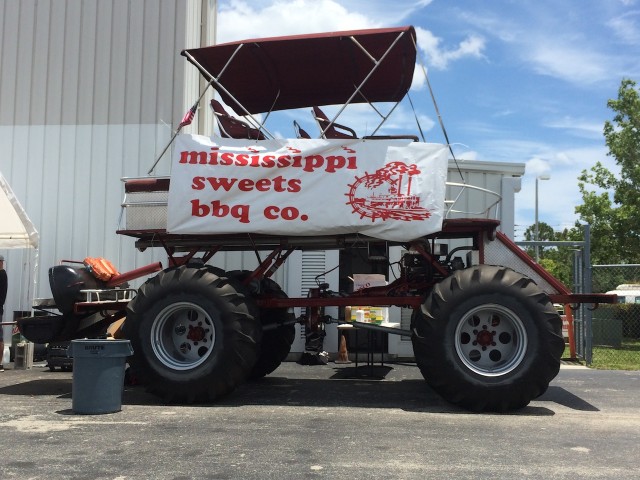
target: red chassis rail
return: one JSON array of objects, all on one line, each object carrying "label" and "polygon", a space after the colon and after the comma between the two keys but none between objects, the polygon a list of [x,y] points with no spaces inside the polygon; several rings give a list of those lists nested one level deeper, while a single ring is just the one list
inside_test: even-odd
[{"label": "red chassis rail", "polygon": [[[136,245],[141,250],[151,247],[163,247],[169,255],[169,265],[177,265],[190,262],[198,253],[204,253],[203,260],[207,261],[218,251],[259,250],[272,250],[245,282],[249,283],[256,278],[271,276],[294,250],[343,248],[362,243],[362,237],[357,235],[341,235],[326,237],[305,237],[239,234],[235,235],[174,235],[162,230],[121,230],[117,233],[137,238]],[[434,285],[423,284],[413,285],[406,279],[400,278],[386,286],[365,289],[349,294],[334,295],[320,289],[312,289],[309,297],[291,298],[257,298],[258,306],[264,308],[276,308],[305,307],[316,309],[324,307],[343,307],[355,305],[418,307],[424,302],[424,293]],[[478,252],[480,263],[484,263],[484,246],[485,238],[492,240],[505,236],[496,230],[500,221],[488,219],[444,219],[442,231],[424,238],[428,241],[438,239],[469,238]],[[550,295],[551,302],[565,304],[599,304],[615,303],[616,296],[601,294],[573,294],[553,278],[558,293]],[[415,243],[414,248],[427,259],[433,268],[443,276],[447,274],[434,257],[422,248],[420,243]],[[524,252],[519,252],[526,263],[535,264]],[[181,251],[185,256],[176,256]]]},{"label": "red chassis rail", "polygon": [[[424,302],[424,297],[418,295],[396,296],[364,295],[350,295],[346,296],[308,297],[276,298],[263,298],[257,300],[258,306],[268,308],[311,307],[329,307],[333,306],[340,307],[364,304],[371,306],[395,306],[416,308]],[[577,304],[586,303],[595,305],[616,303],[616,299],[613,296],[604,294],[561,294],[555,295],[553,294],[549,296],[552,302],[564,304]]]}]

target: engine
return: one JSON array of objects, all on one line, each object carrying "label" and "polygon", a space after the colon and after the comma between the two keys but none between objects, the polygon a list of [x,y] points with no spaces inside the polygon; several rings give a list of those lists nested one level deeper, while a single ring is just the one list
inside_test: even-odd
[{"label": "engine", "polygon": [[105,283],[99,280],[84,266],[80,267],[65,265],[57,265],[49,269],[49,281],[52,294],[57,307],[63,314],[68,315],[73,313],[73,307],[76,302],[84,300],[81,290],[90,289],[105,289]]}]

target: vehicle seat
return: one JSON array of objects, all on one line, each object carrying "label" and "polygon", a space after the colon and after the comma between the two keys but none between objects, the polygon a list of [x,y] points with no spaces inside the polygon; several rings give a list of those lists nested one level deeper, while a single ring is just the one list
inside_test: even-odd
[{"label": "vehicle seat", "polygon": [[329,119],[319,107],[313,106],[313,112],[314,118],[318,123],[321,132],[324,132],[323,137],[329,139],[350,139],[357,138],[356,132],[350,128],[340,124],[334,123],[327,129],[330,123]]},{"label": "vehicle seat", "polygon": [[252,127],[245,122],[228,114],[224,107],[219,102],[212,98],[210,104],[219,127],[221,136],[227,138],[263,140],[266,138],[260,130]]},{"label": "vehicle seat", "polygon": [[[325,138],[330,139],[343,139],[358,138],[356,132],[351,128],[335,123],[325,132]],[[419,138],[415,135],[369,135],[361,137],[366,140],[391,140],[404,139],[418,142]],[[320,130],[323,131],[330,123],[327,116],[322,111],[319,107],[315,106],[313,109],[314,118],[318,123]],[[338,131],[342,129],[345,133]],[[302,130],[302,132],[307,133]]]}]

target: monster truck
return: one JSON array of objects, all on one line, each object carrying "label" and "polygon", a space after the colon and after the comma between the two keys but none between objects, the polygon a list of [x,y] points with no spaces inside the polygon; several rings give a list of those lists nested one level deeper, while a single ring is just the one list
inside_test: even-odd
[{"label": "monster truck", "polygon": [[[20,320],[21,333],[34,341],[60,341],[110,332],[133,343],[132,369],[147,387],[168,402],[210,402],[230,392],[247,379],[269,375],[286,358],[294,340],[295,323],[303,324],[307,332],[317,331],[327,321],[349,322],[343,312],[336,319],[322,313],[324,308],[356,305],[412,307],[410,330],[356,322],[357,327],[411,337],[417,365],[429,386],[450,402],[473,411],[503,411],[522,407],[543,393],[558,372],[564,345],[561,320],[552,303],[573,304],[611,302],[609,296],[573,294],[532,260],[499,230],[499,221],[492,218],[500,196],[466,183],[447,182],[449,146],[420,141],[417,135],[382,134],[382,126],[411,87],[416,61],[416,35],[412,26],[249,40],[182,51],[219,97],[210,101],[217,126],[213,136],[177,134],[190,119],[188,114],[176,132],[170,177],[146,176],[124,179],[126,224],[117,233],[135,238],[137,249],[164,248],[168,257],[168,268],[155,264],[122,275],[114,270],[99,279],[96,264],[59,265],[51,269],[52,304],[61,314]],[[342,250],[379,263],[381,258],[367,253],[382,246],[382,261],[391,247],[403,249],[394,280],[383,286],[335,292],[322,282],[302,298],[290,298],[272,278],[295,250]],[[283,139],[271,133],[263,121],[271,112],[311,108],[320,133],[315,139],[295,121],[296,138]],[[366,136],[336,122],[346,105],[369,104],[380,115],[381,123]],[[254,270],[227,271],[212,265],[216,253],[254,250],[259,262]],[[467,214],[457,208],[457,201],[471,191],[489,200],[478,200],[479,212]],[[123,287],[126,281],[158,271],[136,290]],[[344,105],[331,120],[320,106]],[[304,312],[296,318],[291,312],[298,307]]]}]

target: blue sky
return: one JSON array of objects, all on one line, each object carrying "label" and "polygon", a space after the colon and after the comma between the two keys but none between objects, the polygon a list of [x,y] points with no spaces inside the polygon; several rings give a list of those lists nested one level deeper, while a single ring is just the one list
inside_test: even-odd
[{"label": "blue sky", "polygon": [[[600,161],[615,171],[615,163],[607,155],[602,132],[604,121],[614,116],[606,105],[608,99],[616,98],[621,79],[626,76],[640,82],[640,0],[493,0],[489,1],[461,0],[220,0],[218,4],[217,42],[268,36],[405,25],[416,26],[419,45],[445,126],[458,158],[527,164],[521,192],[516,195],[516,238],[534,221],[536,175],[549,174],[550,180],[539,181],[539,219],[557,229],[572,226],[576,219],[574,208],[582,202],[576,184],[578,174]],[[429,141],[444,142],[428,92],[423,85],[418,85],[412,94]],[[415,124],[412,112],[403,106],[392,117],[397,126],[405,122],[413,128]],[[356,109],[339,121],[352,126],[368,120]],[[293,132],[283,131],[280,135],[291,136]]]}]

